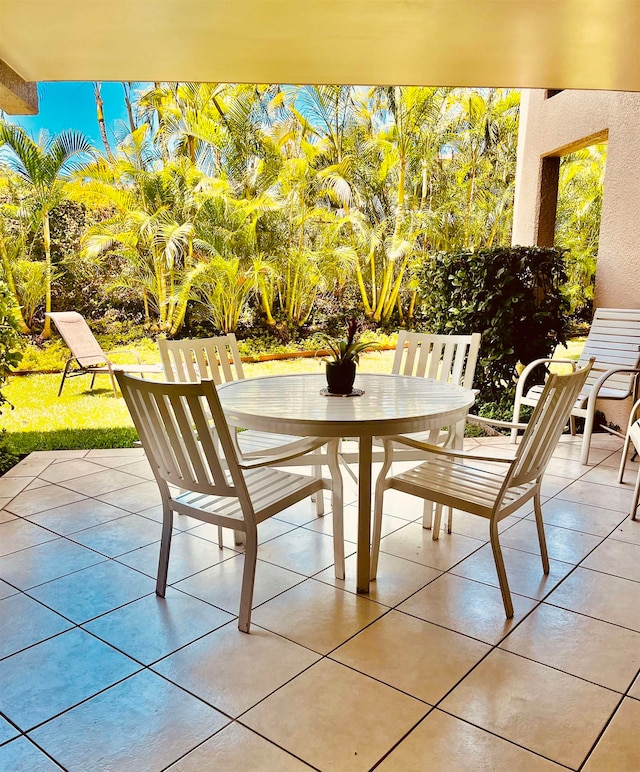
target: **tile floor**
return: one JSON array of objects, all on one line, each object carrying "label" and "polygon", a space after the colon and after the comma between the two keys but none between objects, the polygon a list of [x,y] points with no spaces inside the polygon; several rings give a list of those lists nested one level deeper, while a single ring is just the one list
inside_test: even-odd
[{"label": "tile floor", "polygon": [[[0,770],[116,770],[426,770],[640,770],[640,523],[627,518],[638,463],[630,464],[624,486],[616,481],[621,442],[603,434],[594,438],[590,467],[579,465],[579,440],[563,437],[546,477],[544,510],[551,562],[551,574],[543,577],[530,509],[502,522],[502,540],[516,612],[512,622],[505,619],[484,521],[456,512],[453,533],[434,543],[421,527],[421,502],[393,492],[388,495],[379,576],[368,598],[354,594],[355,490],[347,480],[347,581],[334,580],[330,517],[316,518],[309,501],[262,525],[251,636],[239,633],[235,624],[243,559],[228,532],[223,550],[216,545],[216,529],[184,517],[176,518],[167,598],[153,594],[160,528],[159,497],[141,450],[34,453],[0,480]],[[482,440],[486,453],[512,449],[502,438]]]}]

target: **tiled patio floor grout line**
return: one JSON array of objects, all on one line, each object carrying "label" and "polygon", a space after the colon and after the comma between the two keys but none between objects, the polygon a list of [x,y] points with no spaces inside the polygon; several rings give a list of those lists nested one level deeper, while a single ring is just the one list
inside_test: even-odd
[{"label": "tiled patio floor grout line", "polygon": [[584,768],[600,740],[610,725],[625,699],[625,695],[623,694],[617,704],[611,715],[606,723],[595,739],[582,762],[578,768],[578,772]]}]

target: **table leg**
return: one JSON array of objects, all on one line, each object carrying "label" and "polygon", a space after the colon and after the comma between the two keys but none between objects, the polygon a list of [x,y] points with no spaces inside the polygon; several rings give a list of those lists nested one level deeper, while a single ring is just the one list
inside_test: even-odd
[{"label": "table leg", "polygon": [[358,533],[357,556],[357,593],[369,593],[370,561],[371,498],[372,482],[372,436],[362,436],[359,440],[358,493]]}]

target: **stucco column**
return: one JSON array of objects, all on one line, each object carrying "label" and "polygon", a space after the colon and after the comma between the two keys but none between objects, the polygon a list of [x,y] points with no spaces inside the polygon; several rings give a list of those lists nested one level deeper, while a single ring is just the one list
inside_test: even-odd
[{"label": "stucco column", "polygon": [[[555,215],[554,188],[559,157],[598,142],[608,141],[595,292],[595,307],[640,308],[640,93],[593,91],[563,91],[555,93],[538,90],[522,91],[512,238],[513,245],[553,245],[552,230]],[[621,403],[609,401],[598,404],[609,421],[625,430],[630,404],[629,400]]]}]

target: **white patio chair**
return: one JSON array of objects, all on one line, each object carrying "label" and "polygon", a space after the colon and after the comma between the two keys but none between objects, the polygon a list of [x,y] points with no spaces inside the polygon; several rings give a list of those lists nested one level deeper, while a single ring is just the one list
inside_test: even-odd
[{"label": "white patio chair", "polygon": [[[173,383],[145,381],[118,373],[117,379],[159,487],[163,506],[163,522],[156,590],[158,596],[165,597],[174,511],[209,523],[243,532],[246,542],[238,628],[244,632],[249,632],[257,552],[257,525],[316,492],[332,490],[335,574],[337,578],[344,579],[344,543],[342,529],[342,481],[335,455],[328,456],[332,480],[301,475],[275,469],[271,465],[292,457],[287,452],[270,460],[239,461],[215,386],[210,380],[197,383]],[[215,439],[210,425],[211,417],[216,430]]]},{"label": "white patio chair", "polygon": [[[621,462],[619,470],[618,482],[622,483],[625,469],[629,446],[631,442],[635,448],[634,459],[640,454],[640,399],[633,406],[630,414],[627,431],[623,448]],[[632,520],[636,520],[637,511],[640,498],[640,467],[638,470],[630,514]]]},{"label": "white patio chair", "polygon": [[[587,465],[597,400],[623,400],[633,396],[637,400],[638,394],[640,367],[640,309],[598,308],[596,312],[583,350],[577,363],[572,360],[555,360],[543,358],[531,362],[523,371],[518,380],[514,405],[513,422],[518,423],[520,419],[520,409],[522,405],[535,406],[543,389],[543,385],[536,385],[525,392],[528,377],[537,366],[550,364],[569,364],[575,368],[582,368],[591,358],[595,358],[595,364],[571,412],[570,424],[572,434],[575,434],[575,417],[585,418],[580,462]],[[512,442],[517,442],[518,429],[513,429]]]},{"label": "white patio chair", "polygon": [[[540,496],[542,477],[563,430],[572,407],[585,382],[594,360],[585,367],[568,375],[551,375],[545,385],[514,458],[506,459],[478,456],[417,442],[408,438],[394,437],[385,441],[386,458],[376,484],[371,569],[371,578],[375,579],[380,546],[384,490],[394,489],[437,503],[432,539],[439,538],[442,505],[457,508],[488,519],[491,544],[507,618],[513,617],[513,607],[498,535],[498,523],[533,497],[538,535],[544,574],[550,572],[544,532]],[[400,442],[429,455],[426,462],[406,472],[393,476],[387,476],[394,456],[392,442]]]},{"label": "white patio chair", "polygon": [[[236,337],[232,332],[226,335],[200,339],[190,339],[174,340],[158,339],[158,345],[165,376],[168,381],[189,382],[196,382],[202,379],[210,379],[217,385],[245,377]],[[309,464],[316,468],[316,476],[321,477],[321,466],[327,462],[326,456],[319,452],[300,460],[297,450],[309,447],[309,438],[296,439],[292,436],[251,430],[242,431],[234,430],[231,435],[239,457],[245,460],[259,458],[282,457],[286,449],[286,455],[292,454],[293,460],[288,463],[284,460],[283,465],[303,466]],[[320,517],[324,512],[324,499],[321,493],[316,498],[316,512]],[[326,444],[326,440],[318,440],[317,448]]]},{"label": "white patio chair", "polygon": [[[70,349],[70,356],[66,361],[59,389],[58,396],[62,393],[65,379],[91,373],[92,377],[90,388],[94,387],[95,375],[108,373],[115,396],[117,396],[115,373],[120,372],[134,373],[143,375],[147,373],[162,373],[162,367],[158,364],[141,364],[137,352],[128,350],[117,350],[118,353],[125,353],[132,354],[136,360],[136,364],[121,364],[112,362],[108,355],[103,351],[83,316],[77,312],[52,312],[47,314],[54,323],[65,344]],[[70,369],[75,362],[76,369]]]},{"label": "white patio chair", "polygon": [[[427,378],[462,386],[471,390],[473,382],[481,340],[481,334],[447,335],[400,331],[398,337],[391,373]],[[435,430],[407,435],[411,439],[432,444],[456,446],[461,445],[464,434],[465,423],[461,422],[458,426],[448,427],[446,432]],[[423,456],[421,451],[399,444],[393,445],[393,461],[420,460]],[[433,527],[433,505],[425,500],[423,516],[423,527],[428,529]],[[447,530],[451,532],[452,509],[448,511]],[[374,443],[379,446],[383,444],[382,438],[375,438]]]},{"label": "white patio chair", "polygon": [[[472,389],[481,340],[481,334],[450,335],[430,334],[415,332],[399,331],[392,369],[393,374],[428,378]],[[397,447],[395,460],[420,458],[419,454],[405,448]],[[433,442],[434,434],[425,432],[407,435],[414,439]],[[464,422],[458,427],[449,427],[449,438],[454,430],[464,431]],[[376,443],[381,445],[381,440],[377,439]]]}]

